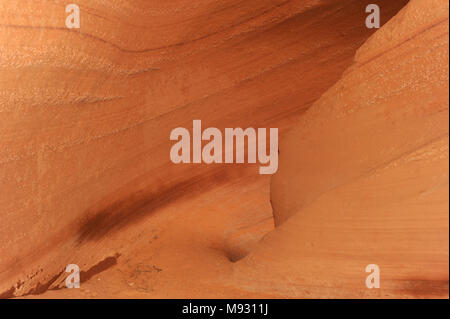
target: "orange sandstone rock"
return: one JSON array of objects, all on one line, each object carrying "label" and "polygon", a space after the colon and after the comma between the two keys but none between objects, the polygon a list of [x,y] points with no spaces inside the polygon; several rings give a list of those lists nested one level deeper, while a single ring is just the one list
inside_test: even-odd
[{"label": "orange sandstone rock", "polygon": [[[281,141],[279,171],[271,183],[271,197],[277,229],[266,236],[256,249],[236,266],[240,279],[256,282],[257,290],[270,291],[294,297],[401,297],[448,297],[449,210],[448,167],[449,100],[448,23],[448,3],[444,1],[426,1],[416,0],[410,2],[404,9],[369,39],[357,52],[354,63],[344,74],[341,80],[323,95],[306,113],[291,132]],[[365,267],[370,264],[378,264],[381,272],[381,289],[367,289]]]},{"label": "orange sandstone rock", "polygon": [[[365,28],[365,6],[372,1],[348,0],[154,1],[80,0],[81,30],[66,29],[64,3],[43,1],[4,0],[0,7],[0,297],[162,298],[375,297],[448,296],[448,92],[448,4],[444,1],[413,1],[362,46],[350,68],[355,52],[374,31]],[[257,166],[177,166],[169,161],[171,129],[188,126],[196,118],[209,127],[279,127],[281,132],[280,167],[269,192],[270,177],[258,175]],[[81,289],[64,289],[65,265],[75,263],[81,267]],[[381,289],[365,289],[365,268],[371,262],[381,266]],[[389,20],[407,1],[381,0],[382,22]]]}]

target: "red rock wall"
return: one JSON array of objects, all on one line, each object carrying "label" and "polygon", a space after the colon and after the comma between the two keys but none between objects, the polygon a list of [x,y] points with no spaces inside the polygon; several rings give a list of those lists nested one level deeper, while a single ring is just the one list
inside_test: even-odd
[{"label": "red rock wall", "polygon": [[[285,136],[280,146],[280,167],[271,184],[271,196],[276,224],[282,225],[265,238],[258,248],[239,267],[254,269],[258,264],[261,270],[244,272],[246,277],[250,274],[268,290],[299,297],[448,297],[449,210],[448,165],[449,102],[448,31],[448,3],[441,1],[416,1],[411,2],[358,50],[353,64],[338,82],[319,99],[300,120],[294,129]],[[364,283],[367,274],[363,271],[368,264],[379,264],[382,280],[381,289],[366,290]],[[282,284],[282,278],[290,278]]]},{"label": "red rock wall", "polygon": [[[287,297],[375,297],[448,296],[448,207],[448,139],[448,4],[444,1],[412,1],[402,12],[365,42],[375,32],[364,27],[366,5],[372,1],[348,0],[168,1],[80,0],[81,30],[68,30],[64,24],[67,15],[63,2],[4,0],[0,4],[0,297],[57,297],[192,298]],[[256,165],[175,166],[169,159],[171,129],[191,126],[194,119],[201,119],[205,127],[280,127],[280,172],[273,178],[259,175]],[[380,263],[386,289],[369,292],[364,287],[366,263]],[[83,272],[81,289],[64,289],[66,264],[77,263]],[[384,25],[407,1],[379,0]]]}]

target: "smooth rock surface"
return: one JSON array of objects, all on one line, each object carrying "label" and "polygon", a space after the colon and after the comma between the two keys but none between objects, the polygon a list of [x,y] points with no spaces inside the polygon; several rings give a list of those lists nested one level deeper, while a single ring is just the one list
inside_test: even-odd
[{"label": "smooth rock surface", "polygon": [[[80,0],[81,30],[67,30],[64,2],[5,0],[0,2],[0,297],[38,298],[177,298],[448,297],[448,2],[414,0],[386,24],[408,1],[379,0],[383,27],[375,33],[364,26],[366,0],[284,0],[216,1]],[[190,126],[195,118],[212,127],[280,127],[280,170],[274,178],[259,175],[257,165],[174,165],[169,158],[171,129]],[[383,288],[372,292],[364,287],[366,263],[380,264]],[[75,262],[81,269],[81,289],[64,289],[65,267]]]}]

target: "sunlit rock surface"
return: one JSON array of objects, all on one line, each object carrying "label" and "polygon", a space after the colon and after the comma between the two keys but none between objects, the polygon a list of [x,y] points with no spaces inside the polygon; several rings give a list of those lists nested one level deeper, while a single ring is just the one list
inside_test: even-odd
[{"label": "sunlit rock surface", "polygon": [[[36,298],[169,298],[448,297],[448,3],[444,1],[412,1],[396,16],[407,1],[379,1],[383,27],[377,31],[365,27],[367,1],[353,0],[164,1],[80,0],[81,30],[67,30],[65,5],[61,2],[6,0],[0,5],[0,296]],[[212,127],[280,127],[280,169],[274,177],[259,175],[257,165],[176,165],[169,161],[171,129],[190,126],[195,118]],[[365,289],[365,265],[375,263],[381,267],[381,289]],[[73,263],[81,266],[81,289],[65,289],[66,266]]]}]

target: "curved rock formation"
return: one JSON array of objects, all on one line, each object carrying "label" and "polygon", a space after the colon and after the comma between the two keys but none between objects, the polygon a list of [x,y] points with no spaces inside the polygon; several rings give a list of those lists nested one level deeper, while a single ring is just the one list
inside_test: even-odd
[{"label": "curved rock formation", "polygon": [[[283,295],[321,297],[448,297],[449,210],[448,167],[449,101],[448,88],[448,5],[441,1],[413,1],[358,50],[353,64],[335,86],[329,90],[313,105],[281,143],[279,172],[272,180],[271,195],[276,223],[281,226],[265,238],[258,248],[244,263],[251,271],[245,272],[245,279],[250,275],[270,290],[279,290]],[[382,289],[366,289],[364,282],[366,278],[365,267],[370,264],[377,264],[382,274]],[[283,278],[289,278],[288,282],[281,283]],[[268,283],[263,282],[269,272]],[[263,274],[256,271],[261,266]]]},{"label": "curved rock formation", "polygon": [[[377,32],[364,26],[368,1],[340,0],[162,1],[80,0],[81,29],[66,29],[65,4],[60,2],[7,0],[0,3],[0,281],[0,297],[214,298],[305,297],[448,297],[448,4],[444,1],[413,1],[386,24],[407,2],[380,0],[383,27]],[[280,127],[280,172],[273,178],[259,175],[255,165],[175,165],[169,161],[170,131],[176,127],[190,127],[193,119],[201,119],[206,127]],[[382,275],[382,289],[365,289],[366,264],[379,264]],[[81,289],[65,289],[65,266],[73,263],[81,266]]]}]

